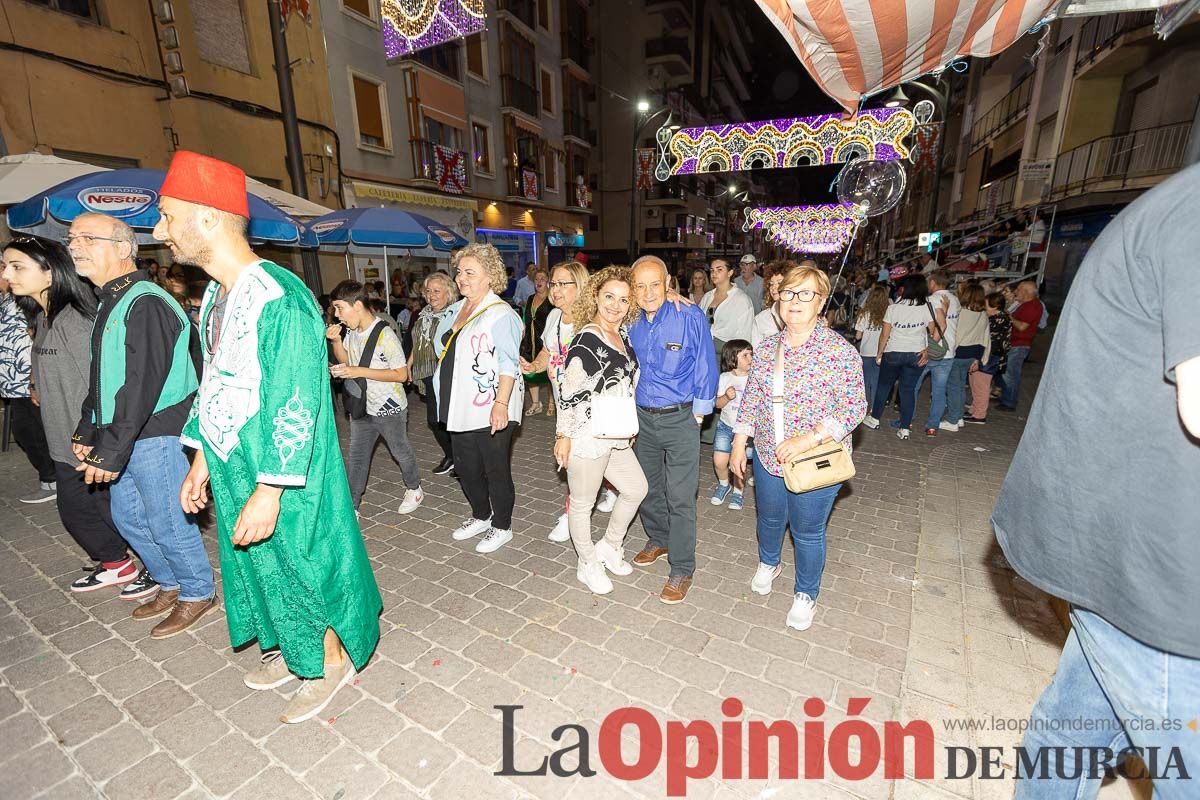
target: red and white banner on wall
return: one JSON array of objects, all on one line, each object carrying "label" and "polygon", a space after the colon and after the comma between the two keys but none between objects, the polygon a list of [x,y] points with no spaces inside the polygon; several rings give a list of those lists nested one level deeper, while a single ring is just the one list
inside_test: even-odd
[{"label": "red and white banner on wall", "polygon": [[435,144],[433,148],[434,160],[434,174],[440,190],[450,193],[459,194],[464,193],[466,185],[466,173],[464,153],[444,146]]},{"label": "red and white banner on wall", "polygon": [[655,148],[640,148],[635,151],[636,165],[636,175],[635,188],[641,190],[648,190],[652,188],[653,182],[653,171],[656,152]]}]

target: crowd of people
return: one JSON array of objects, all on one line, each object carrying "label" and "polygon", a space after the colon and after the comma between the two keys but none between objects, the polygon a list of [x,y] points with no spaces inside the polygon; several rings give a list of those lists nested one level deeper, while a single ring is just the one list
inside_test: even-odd
[{"label": "crowd of people", "polygon": [[[760,263],[748,253],[734,266],[722,258],[688,276],[684,292],[655,255],[592,272],[579,259],[531,269],[515,282],[496,248],[478,242],[455,251],[450,269],[384,285],[344,280],[319,302],[289,270],[255,257],[247,242],[244,176],[235,166],[181,151],[164,181],[155,236],[174,257],[170,270],[139,269],[137,237],[122,220],[95,213],[74,219],[66,243],[20,236],[3,248],[12,339],[28,338],[24,400],[14,404],[14,429],[69,532],[96,565],[69,588],[77,593],[116,587],[137,619],[154,620],[153,638],[174,637],[218,609],[213,574],[196,519],[211,502],[215,512],[228,625],[234,646],[257,639],[264,660],[244,681],[259,690],[302,679],[281,717],[289,723],[311,718],[366,662],[377,640],[380,598],[362,540],[359,516],[375,447],[381,437],[400,470],[405,493],[397,511],[412,514],[424,501],[422,466],[409,438],[410,389],[425,407],[425,421],[440,449],[432,474],[457,478],[471,514],[448,535],[487,556],[512,542],[517,488],[512,471],[512,443],[524,419],[546,410],[556,429],[553,460],[565,477],[563,511],[548,538],[574,545],[577,579],[597,595],[614,591],[613,581],[667,558],[662,603],[683,603],[695,578],[702,441],[712,444],[710,504],[740,512],[754,486],[759,567],[745,578],[753,592],[767,595],[780,572],[787,531],[795,544],[796,576],[784,625],[802,631],[812,624],[824,566],[826,526],[841,483],[790,491],[784,472],[815,448],[836,441],[849,452],[857,425],[877,426],[897,382],[900,433],[907,436],[922,379],[931,376],[930,434],[985,420],[992,379],[1002,380],[1001,408],[1015,405],[1022,363],[1043,316],[1034,287],[1020,283],[1013,292],[965,281],[954,290],[946,272],[907,276],[893,286],[860,273],[839,281],[810,261]],[[196,303],[182,301],[172,282],[181,263],[200,269],[210,280]],[[624,557],[628,528],[639,517],[647,539],[631,560]],[[335,423],[335,399],[350,423],[344,462]],[[609,515],[598,540],[591,529],[596,511]]]}]

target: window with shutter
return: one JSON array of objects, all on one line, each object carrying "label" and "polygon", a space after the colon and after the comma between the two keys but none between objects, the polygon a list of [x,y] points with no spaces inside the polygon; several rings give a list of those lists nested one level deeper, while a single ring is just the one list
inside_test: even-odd
[{"label": "window with shutter", "polygon": [[389,147],[383,115],[380,85],[356,75],[352,77],[355,105],[355,110],[358,127],[360,144],[385,149]]}]

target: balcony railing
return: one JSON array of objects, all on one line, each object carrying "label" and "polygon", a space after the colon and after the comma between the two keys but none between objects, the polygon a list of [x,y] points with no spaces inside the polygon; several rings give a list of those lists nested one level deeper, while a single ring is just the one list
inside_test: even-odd
[{"label": "balcony railing", "polygon": [[[981,217],[1008,210],[1013,204],[1018,174],[1014,173],[991,182],[985,187],[980,189],[977,196],[977,202],[974,216]],[[995,191],[996,203],[994,208],[989,208],[989,199]]]},{"label": "balcony railing", "polygon": [[562,38],[562,57],[573,62],[586,71],[590,69],[590,53],[586,37],[570,32],[564,31]]},{"label": "balcony railing", "polygon": [[587,142],[592,145],[596,145],[596,132],[591,126],[587,118],[579,113],[566,109],[563,114],[564,135],[571,136]]},{"label": "balcony railing", "polygon": [[655,39],[647,40],[645,47],[645,55],[647,59],[664,57],[674,55],[689,63],[691,59],[691,48],[688,39],[681,37],[662,37]]},{"label": "balcony railing", "polygon": [[1156,11],[1147,11],[1104,15],[1087,18],[1081,26],[1078,34],[1079,38],[1078,54],[1074,69],[1078,72],[1112,44],[1120,36],[1138,29],[1154,24]]},{"label": "balcony railing", "polygon": [[971,131],[971,146],[974,147],[1009,125],[1027,109],[1030,103],[1033,84],[1032,75],[1026,77],[997,103],[974,122]]},{"label": "balcony railing", "polygon": [[470,158],[467,153],[427,140],[415,139],[410,141],[410,147],[413,164],[413,177],[435,181],[441,189],[453,193],[460,193],[470,187]]},{"label": "balcony railing", "polygon": [[536,12],[534,0],[498,0],[497,6],[499,10],[508,12],[525,24],[531,30],[535,29],[536,25]]},{"label": "balcony railing", "polygon": [[406,60],[414,61],[457,81],[462,81],[460,61],[460,44],[450,42],[435,47],[422,49],[406,57]]},{"label": "balcony railing", "polygon": [[672,201],[683,202],[686,200],[686,188],[677,180],[670,180],[666,182],[653,181],[652,188],[645,191],[645,199],[648,201],[664,201],[668,200]]},{"label": "balcony railing", "polygon": [[543,176],[539,171],[528,168],[521,168],[511,165],[506,168],[508,185],[507,194],[510,197],[536,201],[541,201],[544,196]]},{"label": "balcony railing", "polygon": [[539,93],[536,87],[514,76],[506,74],[502,76],[503,98],[503,105],[515,108],[531,116],[537,117],[539,113]]},{"label": "balcony railing", "polygon": [[1125,134],[1100,138],[1059,155],[1056,161],[1051,196],[1059,198],[1083,193],[1095,188],[1106,190],[1118,190],[1142,179],[1174,173],[1182,167],[1193,127],[1191,121],[1139,130]]}]

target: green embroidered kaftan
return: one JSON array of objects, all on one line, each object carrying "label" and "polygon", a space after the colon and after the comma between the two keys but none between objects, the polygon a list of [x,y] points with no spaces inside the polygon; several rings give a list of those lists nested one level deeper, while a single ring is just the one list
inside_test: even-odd
[{"label": "green embroidered kaftan", "polygon": [[[265,260],[246,269],[228,295],[215,350],[211,350],[209,317],[218,294],[218,283],[210,283],[201,308],[200,327],[205,344],[205,369],[201,387],[181,439],[188,445],[203,448],[210,472],[216,514],[225,608],[232,644],[236,647],[257,638],[261,649],[279,647],[290,670],[301,677],[320,677],[324,673],[323,638],[327,628],[334,628],[356,668],[362,668],[377,644],[382,603],[355,514],[337,436],[328,372],[323,320],[312,294],[293,273]],[[231,544],[235,521],[259,482],[284,487],[275,534],[248,547]]]}]

